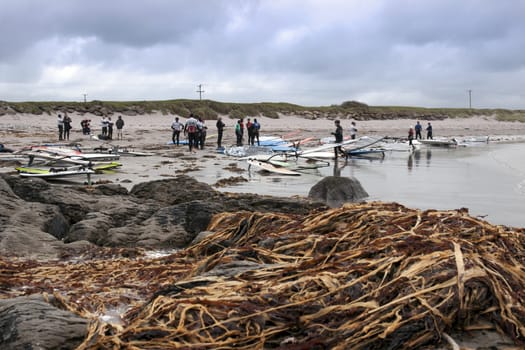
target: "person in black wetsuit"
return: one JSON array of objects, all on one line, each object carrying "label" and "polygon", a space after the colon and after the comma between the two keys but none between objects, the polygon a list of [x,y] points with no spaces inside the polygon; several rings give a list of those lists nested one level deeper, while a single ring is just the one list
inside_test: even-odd
[{"label": "person in black wetsuit", "polygon": [[433,139],[432,130],[432,126],[430,122],[428,122],[428,125],[426,129],[427,133],[427,139]]},{"label": "person in black wetsuit", "polygon": [[217,148],[221,148],[222,146],[222,142],[223,132],[225,125],[221,117],[218,117],[216,124],[218,134],[217,139]]},{"label": "person in black wetsuit", "polygon": [[[335,136],[335,144],[339,144],[343,142],[343,129],[340,124],[340,120],[335,120],[334,125],[335,123],[336,128],[335,132],[331,134]],[[335,147],[334,148],[335,155],[335,159],[337,159],[339,154],[343,154],[345,153],[342,149],[340,144],[339,146]]]}]

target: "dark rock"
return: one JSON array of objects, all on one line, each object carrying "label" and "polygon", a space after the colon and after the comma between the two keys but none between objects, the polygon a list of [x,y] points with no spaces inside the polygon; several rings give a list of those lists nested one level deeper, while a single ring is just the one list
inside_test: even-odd
[{"label": "dark rock", "polygon": [[69,225],[67,221],[61,213],[52,213],[55,215],[49,215],[50,219],[44,223],[43,227],[43,231],[48,233],[60,240],[65,237],[69,230]]},{"label": "dark rock", "polygon": [[186,209],[186,219],[184,223],[185,229],[193,234],[192,241],[195,235],[202,231],[206,230],[213,216],[214,215],[225,210],[221,203],[215,203],[207,201],[193,201],[188,203]]},{"label": "dark rock", "polygon": [[219,196],[219,193],[207,184],[199,182],[187,175],[181,175],[175,178],[159,180],[138,184],[131,189],[130,194],[136,197],[146,199],[151,199],[163,205],[172,205],[197,200],[210,200],[215,197]]},{"label": "dark rock", "polygon": [[[105,185],[101,185],[102,189],[96,188],[89,193],[84,186],[68,186],[52,185],[45,181],[40,179],[26,179],[15,176],[4,177],[14,193],[22,199],[31,202],[37,202],[56,205],[60,210],[70,225],[86,219],[87,215],[94,212],[102,212],[112,218],[117,226],[121,226],[127,223],[146,219],[160,207],[157,203],[138,200],[127,195],[127,190],[119,185],[113,186]],[[116,194],[122,193],[126,195]]]},{"label": "dark rock", "polygon": [[[60,253],[64,246],[60,239],[67,232],[68,226],[66,220],[57,206],[35,202],[25,201],[17,196],[4,179],[0,177],[0,206],[2,209],[0,212],[0,253],[5,256],[50,257]],[[41,181],[35,181],[37,188]]]},{"label": "dark rock", "polygon": [[94,212],[86,215],[85,219],[78,222],[72,225],[70,230],[64,238],[64,243],[69,243],[82,240],[88,241],[99,246],[103,246],[107,245],[108,238],[107,238],[109,229],[113,227],[114,225],[111,215],[99,212]]},{"label": "dark rock", "polygon": [[359,181],[354,177],[339,177],[331,176],[324,178],[312,187],[309,192],[308,197],[313,199],[322,201],[331,207],[337,207],[346,202],[357,202],[369,196],[368,194],[364,189]]},{"label": "dark rock", "polygon": [[43,297],[38,295],[27,297],[20,297],[12,299],[0,300],[0,348],[5,350],[34,349],[59,349],[64,350],[77,348],[87,336],[88,321],[68,311],[62,310],[45,301]]},{"label": "dark rock", "polygon": [[290,198],[282,197],[263,196],[252,194],[240,194],[235,197],[235,201],[232,203],[225,198],[223,202],[225,207],[230,211],[246,210],[247,211],[274,212],[290,213],[303,215],[308,213],[312,210],[322,208],[326,206],[321,203],[303,198],[295,197]]},{"label": "dark rock", "polygon": [[197,235],[192,241],[190,244],[190,245],[194,245],[199,243],[208,237],[212,236],[215,233],[211,231],[202,231],[197,234]]},{"label": "dark rock", "polygon": [[118,184],[103,184],[95,187],[93,194],[104,195],[108,196],[117,195],[128,195],[128,190],[124,187]]},{"label": "dark rock", "polygon": [[[89,242],[98,246],[113,247],[142,247],[154,249],[185,248],[202,231],[206,230],[213,216],[222,212],[251,211],[305,214],[314,209],[325,207],[322,203],[301,198],[286,198],[245,194],[229,194],[216,191],[210,186],[185,175],[170,179],[149,182],[136,185],[129,193],[121,185],[107,184],[91,187],[54,185],[40,179],[29,179],[0,174],[0,202],[5,209],[0,215],[0,252],[16,256],[53,255],[62,256],[67,255],[66,249],[83,249]],[[77,241],[75,247],[70,246]]]},{"label": "dark rock", "polygon": [[223,211],[224,207],[219,203],[204,201],[194,201],[187,203],[183,203],[173,206],[163,208],[154,213],[151,217],[144,221],[130,226],[108,229],[107,240],[103,245],[116,247],[129,246],[133,247],[136,246],[160,249],[173,248],[182,248],[188,246],[198,233],[206,229],[213,215]]}]

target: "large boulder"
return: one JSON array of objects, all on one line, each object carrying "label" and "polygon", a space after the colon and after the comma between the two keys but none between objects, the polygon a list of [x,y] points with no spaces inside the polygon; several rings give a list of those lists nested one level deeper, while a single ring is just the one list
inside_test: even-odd
[{"label": "large boulder", "polygon": [[[101,212],[89,214],[86,219],[74,224],[64,242],[72,242],[82,240],[89,241],[100,246],[121,247],[143,247],[153,249],[163,249],[184,248],[191,242],[198,233],[206,229],[213,215],[224,211],[222,204],[216,202],[202,201],[192,201],[162,208],[142,220],[131,221],[124,225],[118,225],[111,217]],[[129,215],[134,216],[130,211]]]},{"label": "large boulder", "polygon": [[369,196],[368,194],[364,189],[359,181],[354,177],[344,177],[330,176],[324,178],[312,187],[309,192],[308,198],[321,201],[332,207],[338,207],[347,202],[358,202]]},{"label": "large boulder", "polygon": [[[58,255],[66,248],[61,240],[65,235],[69,228],[67,221],[57,206],[35,202],[29,202],[19,198],[4,179],[0,178],[0,219],[0,254],[7,256],[22,256],[36,258],[51,258]],[[41,182],[36,181],[37,184]]]},{"label": "large boulder", "polygon": [[174,178],[152,181],[135,185],[130,191],[130,195],[143,199],[153,200],[158,203],[164,206],[172,205],[197,200],[211,200],[219,198],[221,194],[207,184],[199,182],[190,176],[185,175],[181,175]]},{"label": "large boulder", "polygon": [[0,175],[0,203],[5,208],[0,214],[0,253],[27,257],[37,255],[49,258],[62,255],[68,250],[76,252],[90,244],[107,247],[141,247],[153,249],[185,248],[201,231],[205,231],[214,214],[223,212],[250,211],[295,213],[303,215],[314,209],[325,207],[322,203],[301,198],[287,198],[246,194],[223,193],[186,175],[182,175],[175,178],[148,182],[135,185],[129,193],[119,185],[103,185],[92,187],[55,185],[40,179],[27,179],[16,176]]},{"label": "large boulder", "polygon": [[93,212],[118,212],[121,207],[141,207],[141,211],[146,212],[148,216],[159,208],[159,205],[151,201],[138,200],[128,195],[125,189],[121,189],[117,186],[111,187],[107,185],[102,185],[91,191],[86,190],[85,186],[67,186],[55,185],[41,179],[35,178],[27,179],[16,176],[5,176],[4,178],[11,188],[14,193],[20,198],[28,202],[38,202],[48,204],[52,204],[58,206],[63,215],[68,221],[69,224],[73,224],[79,221],[84,220],[87,214]]},{"label": "large boulder", "polygon": [[77,348],[84,340],[88,332],[88,321],[70,312],[58,308],[45,301],[41,295],[34,295],[29,297],[22,297],[0,300],[0,348],[6,350],[33,349],[59,349],[64,350]]}]

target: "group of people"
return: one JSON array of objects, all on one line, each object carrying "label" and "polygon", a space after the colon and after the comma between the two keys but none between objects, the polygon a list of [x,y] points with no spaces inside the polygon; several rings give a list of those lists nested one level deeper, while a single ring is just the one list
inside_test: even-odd
[{"label": "group of people", "polygon": [[104,140],[112,140],[113,136],[113,127],[114,123],[113,122],[109,116],[103,116],[101,120],[101,134],[99,137]]},{"label": "group of people", "polygon": [[[172,133],[172,144],[179,146],[180,144],[180,137],[181,133],[187,137],[189,149],[193,152],[197,149],[204,149],[207,133],[207,128],[204,119],[195,115],[192,113],[184,123],[180,121],[179,117],[175,117],[171,125]],[[242,118],[237,121],[235,128],[236,142],[236,146],[242,146],[244,142],[245,129],[248,136],[247,143],[249,145],[260,145],[259,134],[261,125],[255,118],[252,123],[251,118],[247,118],[246,124],[244,123],[244,119]],[[226,126],[221,117],[218,117],[216,122],[217,134],[217,148],[222,148],[222,142],[224,133],[224,129]]]},{"label": "group of people", "polygon": [[[190,151],[195,152],[195,149],[203,149],[206,141],[207,129],[204,119],[191,113],[185,123],[180,122],[179,117],[175,117],[171,125],[172,133],[172,140],[173,144],[179,146],[181,132],[187,137]],[[248,136],[247,145],[255,145],[255,140],[260,146],[259,133],[261,125],[255,118],[253,122],[248,117],[245,125],[243,117],[237,121],[235,126],[236,146],[243,146],[244,140],[245,128]],[[69,140],[72,121],[67,114],[63,116],[58,113],[57,120],[59,140]],[[109,116],[103,116],[101,120],[101,135],[99,135],[102,139],[113,140],[113,126],[114,124]],[[422,139],[422,131],[423,127],[418,120],[415,126],[409,128],[408,135],[408,141],[411,146],[414,139]],[[219,116],[216,121],[217,135],[217,147],[222,148],[223,131],[226,125]],[[339,120],[335,120],[336,130],[331,134],[335,136],[335,143],[343,143],[343,129]],[[119,116],[115,124],[117,132],[117,140],[122,140],[124,123],[122,116]],[[81,121],[82,131],[84,135],[91,135],[91,130],[90,126],[91,120],[85,119]],[[355,139],[357,134],[356,122],[352,121],[351,126],[349,130],[351,139]],[[426,139],[433,139],[432,125],[429,121],[426,130],[427,134]],[[340,153],[344,153],[342,148],[339,146],[334,148],[336,156]]]},{"label": "group of people", "polygon": [[58,132],[59,136],[59,141],[64,140],[69,140],[70,132],[72,128],[71,124],[72,120],[67,114],[63,116],[60,114],[58,114],[57,119]]},{"label": "group of people", "polygon": [[187,136],[189,148],[190,152],[194,152],[198,149],[204,149],[207,133],[207,127],[203,118],[197,116],[192,113],[186,121],[185,123],[179,122],[179,117],[175,117],[175,118],[171,125],[172,133],[172,140],[173,144],[179,146],[180,142],[180,134],[182,131],[184,135]]},{"label": "group of people", "polygon": [[244,121],[242,118],[237,121],[237,123],[235,127],[236,143],[237,146],[243,146],[244,138],[244,129],[246,129],[248,135],[248,139],[247,141],[248,145],[255,145],[255,140],[257,140],[257,144],[259,147],[260,143],[259,138],[260,124],[256,119],[252,122],[250,118],[247,118],[246,126],[244,125]]},{"label": "group of people", "polygon": [[90,135],[91,133],[91,120],[89,119],[83,119],[81,122],[81,126],[83,135]]},{"label": "group of people", "polygon": [[[69,140],[70,133],[72,121],[70,117],[67,114],[63,116],[58,113],[57,120],[58,131],[59,137],[59,141],[65,140]],[[111,121],[111,117],[103,116],[101,120],[101,135],[99,135],[102,139],[109,140],[113,140],[113,127],[114,123]],[[91,119],[83,119],[80,123],[83,135],[91,135]],[[123,140],[123,133],[124,121],[120,115],[115,123],[117,131],[117,139]]]},{"label": "group of people", "polygon": [[[418,120],[414,128],[410,127],[408,133],[408,137],[409,145],[413,145],[412,141],[415,139],[422,139],[422,126]],[[432,126],[430,122],[428,122],[428,124],[426,128],[427,134],[426,139],[433,139],[433,135]]]}]

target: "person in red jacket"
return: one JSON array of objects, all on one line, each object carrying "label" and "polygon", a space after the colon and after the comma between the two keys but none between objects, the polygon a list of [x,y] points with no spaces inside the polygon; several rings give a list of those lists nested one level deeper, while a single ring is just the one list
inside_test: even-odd
[{"label": "person in red jacket", "polygon": [[410,127],[408,132],[408,136],[409,146],[413,146],[413,142],[412,142],[414,138],[414,129],[411,127]]}]

